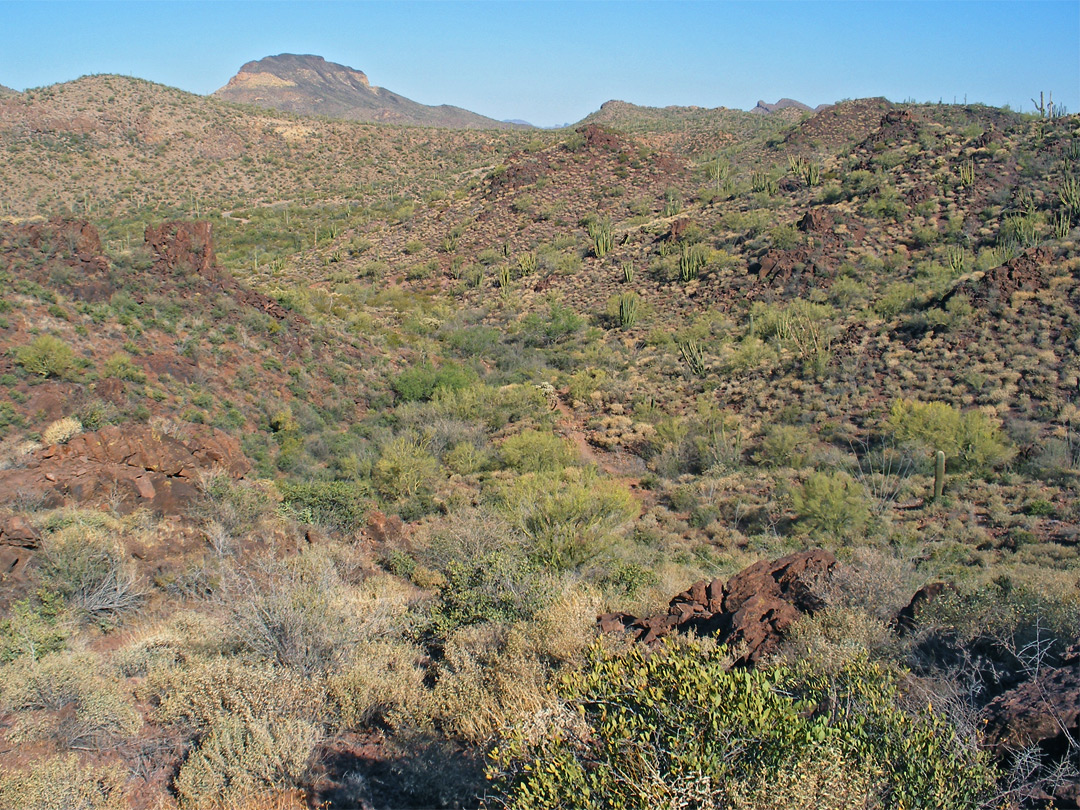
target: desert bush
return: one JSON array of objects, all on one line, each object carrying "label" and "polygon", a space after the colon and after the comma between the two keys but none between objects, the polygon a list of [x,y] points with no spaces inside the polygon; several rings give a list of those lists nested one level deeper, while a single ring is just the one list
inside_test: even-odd
[{"label": "desert bush", "polygon": [[244,720],[271,720],[277,717],[294,717],[314,721],[323,716],[325,704],[325,684],[321,679],[305,677],[296,671],[263,663],[248,663],[238,660],[218,657],[151,667],[138,693],[155,706],[154,715],[157,722],[175,728],[191,738],[203,736],[222,718],[235,717]]},{"label": "desert bush", "polygon": [[795,793],[784,807],[867,808],[941,807],[976,808],[994,786],[994,773],[983,754],[965,744],[947,723],[928,709],[911,715],[900,708],[895,675],[882,667],[857,659],[831,675],[816,674],[804,669],[732,670],[724,651],[671,639],[651,652],[636,645],[624,651],[608,652],[599,644],[590,649],[584,669],[566,678],[560,691],[563,704],[531,724],[518,726],[493,753],[492,775],[507,807],[518,809],[561,806],[645,808],[694,806],[776,808],[772,786]]},{"label": "desert bush", "polygon": [[350,646],[359,639],[364,621],[370,617],[358,613],[348,601],[348,591],[330,560],[312,551],[287,561],[263,563],[263,570],[253,576],[243,572],[230,583],[227,606],[232,618],[231,626],[236,642],[263,660],[294,669],[306,675],[312,675],[332,669],[347,657]]},{"label": "desert bush", "polygon": [[447,640],[433,696],[436,714],[443,726],[454,735],[475,743],[486,743],[505,729],[519,725],[552,701],[548,686],[549,672],[521,626],[484,624],[460,629]]},{"label": "desert bush", "polygon": [[116,352],[106,360],[103,369],[104,376],[141,383],[146,382],[146,374],[139,366],[134,363],[128,354],[121,352]]},{"label": "desert bush", "polygon": [[476,382],[476,375],[470,368],[452,363],[448,363],[436,368],[428,364],[414,366],[404,371],[391,381],[391,386],[404,402],[430,400],[439,389],[459,390]]},{"label": "desert bush", "polygon": [[282,503],[289,515],[306,522],[314,523],[345,533],[355,532],[365,523],[372,501],[368,487],[357,482],[333,481],[323,482],[282,483],[278,485],[281,491]]},{"label": "desert bush", "polygon": [[75,358],[73,349],[59,338],[49,335],[40,335],[29,344],[14,349],[15,361],[29,373],[45,377],[58,377],[63,375],[73,367]]},{"label": "desert bush", "polygon": [[43,587],[61,596],[71,608],[96,620],[104,622],[115,621],[118,617],[139,607],[145,595],[122,547],[102,531],[74,525],[46,538],[35,576]]},{"label": "desert bush", "polygon": [[540,423],[552,420],[547,395],[538,386],[515,384],[499,387],[480,384],[462,389],[441,389],[436,391],[432,402],[435,412],[467,421],[481,422],[490,430],[497,430],[508,424],[521,422]]},{"label": "desert bush", "polygon": [[420,647],[405,641],[379,640],[358,645],[354,651],[352,661],[330,676],[327,681],[328,713],[334,723],[344,730],[361,730],[376,722],[386,723],[392,727],[402,727],[410,723],[422,724],[429,712],[429,693],[425,685],[426,669],[421,665],[425,653]]},{"label": "desert bush", "polygon": [[0,664],[6,664],[24,655],[37,659],[43,656],[63,649],[70,634],[67,626],[64,600],[61,596],[45,589],[39,589],[33,598],[14,601],[8,611],[8,615],[0,621]]},{"label": "desert bush", "polygon": [[0,807],[24,810],[124,810],[129,806],[124,795],[124,786],[128,776],[119,764],[104,766],[83,765],[74,753],[59,756],[36,759],[31,767],[21,770],[0,770]]},{"label": "desert bush", "polygon": [[519,620],[529,619],[547,600],[549,588],[537,568],[511,549],[504,549],[452,560],[440,570],[445,579],[439,588],[439,599],[431,606],[430,617],[433,631],[444,637],[460,627],[489,622],[509,624]]},{"label": "desert bush", "polygon": [[799,517],[800,524],[806,526],[812,534],[830,536],[838,538],[851,538],[865,526],[869,518],[868,500],[864,489],[845,472],[819,472],[812,473],[802,485],[791,492],[792,505]]},{"label": "desert bush", "polygon": [[901,398],[893,404],[886,425],[898,442],[915,445],[929,457],[938,450],[943,451],[948,459],[949,468],[982,472],[1006,463],[1016,453],[1000,429],[984,412],[975,410],[964,412],[943,402],[923,402]]},{"label": "desert bush", "polygon": [[83,426],[78,419],[71,417],[66,417],[50,423],[42,433],[42,443],[46,446],[65,443],[83,431]]},{"label": "desert bush", "polygon": [[755,456],[756,461],[766,466],[800,468],[805,464],[808,450],[814,440],[812,434],[804,427],[780,424],[767,427],[759,449]]},{"label": "desert bush", "polygon": [[400,436],[392,441],[383,448],[379,459],[374,466],[373,479],[379,494],[389,501],[396,501],[428,493],[433,489],[439,474],[439,465],[423,442],[407,436]]},{"label": "desert bush", "polygon": [[311,754],[319,738],[319,730],[314,723],[291,717],[247,720],[236,717],[219,717],[181,766],[173,785],[182,808],[196,810],[230,808],[284,789],[299,786],[306,772]]},{"label": "desert bush", "polygon": [[111,678],[99,659],[92,654],[57,652],[36,660],[31,656],[25,656],[4,667],[0,681],[0,702],[16,716],[11,739],[24,742],[51,738],[64,747],[79,748],[98,748],[108,746],[136,733],[142,724],[141,717],[128,695],[123,692],[117,679]]},{"label": "desert bush", "polygon": [[575,450],[566,440],[549,432],[543,432],[529,429],[507,438],[501,446],[499,452],[505,464],[518,472],[545,472],[561,470],[575,461]]},{"label": "desert bush", "polygon": [[604,537],[637,516],[639,507],[632,494],[621,484],[601,477],[591,468],[568,468],[559,473],[526,473],[509,482],[499,482],[496,486],[496,496],[512,525],[527,537],[527,556],[537,564],[555,570],[562,570],[575,568],[596,557],[604,549]]}]

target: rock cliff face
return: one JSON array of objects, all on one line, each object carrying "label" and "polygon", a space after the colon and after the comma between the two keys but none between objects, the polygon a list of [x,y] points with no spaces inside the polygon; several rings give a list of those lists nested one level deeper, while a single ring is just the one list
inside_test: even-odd
[{"label": "rock cliff face", "polygon": [[227,85],[212,94],[217,98],[305,115],[316,115],[360,121],[470,129],[510,128],[516,125],[492,119],[450,105],[432,106],[424,105],[377,86],[372,86],[364,72],[311,55],[282,54],[246,63]]}]

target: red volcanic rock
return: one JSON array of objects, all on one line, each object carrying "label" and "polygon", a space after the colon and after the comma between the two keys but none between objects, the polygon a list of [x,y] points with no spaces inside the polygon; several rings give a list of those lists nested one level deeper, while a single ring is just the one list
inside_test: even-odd
[{"label": "red volcanic rock", "polygon": [[810,233],[831,234],[833,231],[834,222],[832,216],[826,211],[819,208],[809,210],[798,222],[797,226],[799,230]]},{"label": "red volcanic rock", "polygon": [[180,269],[188,269],[205,278],[212,279],[217,277],[216,262],[212,244],[210,223],[203,221],[187,222],[174,221],[162,223],[158,226],[148,226],[144,233],[144,240],[154,255],[155,269],[173,271]]},{"label": "red volcanic rock", "polygon": [[145,425],[109,426],[97,432],[80,434],[65,444],[47,447],[33,453],[25,466],[0,472],[0,492],[37,494],[48,507],[67,503],[110,502],[127,509],[144,506],[163,514],[180,514],[198,497],[197,479],[201,473],[220,470],[235,478],[241,478],[250,467],[236,440],[219,430],[191,425],[189,436],[182,439],[160,433]]},{"label": "red volcanic rock", "polygon": [[741,651],[737,663],[751,665],[776,651],[788,627],[803,615],[820,610],[825,604],[820,588],[830,577],[836,561],[831,553],[820,549],[790,555],[774,561],[762,561],[751,566],[724,583],[719,579],[697,582],[671,600],[667,614],[644,618],[638,618],[625,613],[605,614],[597,618],[601,632],[630,632],[642,643],[651,643],[675,631],[692,630],[703,635],[713,635],[722,643],[731,645]]}]

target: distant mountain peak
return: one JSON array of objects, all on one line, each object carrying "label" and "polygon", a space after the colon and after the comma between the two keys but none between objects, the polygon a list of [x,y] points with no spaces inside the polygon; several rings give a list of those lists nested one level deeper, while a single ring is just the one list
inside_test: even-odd
[{"label": "distant mountain peak", "polygon": [[321,56],[284,53],[245,63],[228,83],[213,94],[217,98],[305,115],[319,115],[350,120],[458,128],[505,128],[512,125],[449,105],[433,106],[424,105],[372,84],[364,72],[351,67],[328,61]]},{"label": "distant mountain peak", "polygon": [[19,92],[13,89],[0,84],[0,97],[19,95]]},{"label": "distant mountain peak", "polygon": [[756,105],[750,112],[761,114],[768,114],[779,111],[784,109],[793,108],[803,111],[812,111],[813,108],[801,102],[788,98],[782,98],[773,104],[768,103],[763,100],[759,100]]}]

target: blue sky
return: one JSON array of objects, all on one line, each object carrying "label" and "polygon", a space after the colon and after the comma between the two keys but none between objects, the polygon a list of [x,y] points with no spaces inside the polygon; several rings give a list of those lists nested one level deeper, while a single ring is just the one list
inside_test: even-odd
[{"label": "blue sky", "polygon": [[247,61],[282,52],[317,54],[364,71],[372,82],[423,103],[450,103],[500,119],[521,118],[545,126],[577,121],[611,98],[658,106],[672,104],[745,108],[786,96],[814,105],[849,98],[882,95],[893,100],[981,102],[1031,111],[1031,97],[1048,91],[1071,112],[1080,112],[1080,4],[1077,0],[1006,2],[953,1],[847,2],[430,2],[16,2],[0,0],[0,83],[22,90],[96,73],[124,73],[205,94],[219,88]]}]

